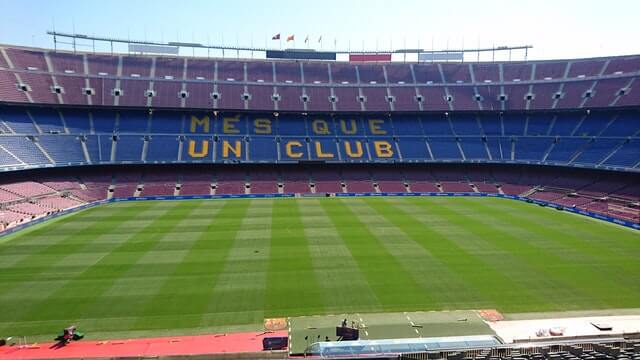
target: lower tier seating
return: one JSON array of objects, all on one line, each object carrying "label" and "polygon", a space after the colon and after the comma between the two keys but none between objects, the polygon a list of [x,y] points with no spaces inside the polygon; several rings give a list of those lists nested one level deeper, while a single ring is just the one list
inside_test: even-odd
[{"label": "lower tier seating", "polygon": [[238,194],[324,194],[347,192],[483,192],[525,196],[535,200],[542,200],[640,223],[640,174],[600,170],[567,168],[561,167],[499,164],[375,165],[356,164],[352,165],[208,165],[146,165],[78,167],[28,170],[8,173],[0,181],[0,230],[48,214],[103,199],[146,196]]}]

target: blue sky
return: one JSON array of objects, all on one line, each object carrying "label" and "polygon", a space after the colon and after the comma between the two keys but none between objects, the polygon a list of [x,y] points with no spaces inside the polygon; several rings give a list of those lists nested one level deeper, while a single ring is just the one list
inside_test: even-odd
[{"label": "blue sky", "polygon": [[318,0],[314,1],[220,0],[127,0],[92,1],[88,0],[0,0],[0,43],[44,47],[53,47],[53,41],[44,32],[55,27],[59,31],[136,39],[249,45],[278,47],[279,43],[269,40],[274,33],[296,34],[296,47],[307,47],[303,42],[308,33],[314,46],[318,48],[317,38],[322,35],[324,49],[333,49],[335,38],[340,49],[413,48],[464,48],[530,44],[534,46],[528,57],[538,59],[585,57],[640,53],[640,0],[541,0],[531,1],[509,0],[456,1],[404,0]]}]

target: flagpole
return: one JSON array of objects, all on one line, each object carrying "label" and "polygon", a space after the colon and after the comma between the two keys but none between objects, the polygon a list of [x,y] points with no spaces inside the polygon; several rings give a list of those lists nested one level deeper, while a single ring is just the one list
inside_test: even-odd
[{"label": "flagpole", "polygon": [[[403,41],[404,45],[403,46],[405,50],[406,48],[406,36],[405,34]],[[406,54],[407,56],[406,50],[403,55],[403,62],[407,63],[406,62]]]}]

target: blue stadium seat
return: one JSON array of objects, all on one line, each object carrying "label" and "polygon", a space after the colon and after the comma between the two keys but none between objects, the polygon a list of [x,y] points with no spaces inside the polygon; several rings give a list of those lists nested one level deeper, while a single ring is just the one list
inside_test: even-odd
[{"label": "blue stadium seat", "polygon": [[480,117],[480,121],[483,133],[489,136],[498,136],[502,135],[502,127],[501,122],[497,115],[486,115]]},{"label": "blue stadium seat", "polygon": [[65,131],[60,115],[57,110],[46,108],[36,108],[29,110],[34,120],[38,125],[43,133],[65,133]]},{"label": "blue stadium seat", "polygon": [[119,135],[116,146],[116,162],[140,162],[141,160],[144,141],[140,135]]},{"label": "blue stadium seat", "polygon": [[393,135],[393,128],[391,119],[388,117],[379,116],[381,117],[366,117],[362,119],[365,130],[365,134],[370,137],[383,136],[389,136]]},{"label": "blue stadium seat", "polygon": [[184,141],[181,156],[181,161],[186,162],[212,162],[216,146],[212,136],[202,135],[186,135]]},{"label": "blue stadium seat", "polygon": [[431,148],[432,153],[435,160],[461,160],[462,158],[461,154],[457,145],[456,138],[446,137],[444,138],[429,138],[428,141]]},{"label": "blue stadium seat", "polygon": [[420,136],[424,134],[423,130],[422,123],[417,117],[413,116],[393,116],[392,120],[394,132],[395,135],[401,136],[405,135],[412,136]]},{"label": "blue stadium seat", "polygon": [[147,133],[149,114],[145,111],[120,111],[120,114],[117,127],[116,132],[121,133]]},{"label": "blue stadium seat", "polygon": [[386,137],[368,137],[368,144],[371,161],[386,161],[399,159],[399,154],[395,142],[393,138]]},{"label": "blue stadium seat", "polygon": [[487,140],[487,145],[491,154],[493,161],[502,160],[510,160],[511,156],[511,143],[510,139],[506,138],[502,138],[488,137]]},{"label": "blue stadium seat", "polygon": [[114,111],[102,110],[91,110],[94,129],[96,134],[110,134],[114,133],[116,115]]},{"label": "blue stadium seat", "polygon": [[547,137],[521,137],[516,139],[515,146],[515,159],[518,160],[537,161],[541,161],[545,153],[549,148],[552,143],[552,139]]},{"label": "blue stadium seat", "polygon": [[50,164],[50,161],[46,157],[36,146],[30,139],[24,136],[0,136],[0,146],[10,151],[23,162],[30,165],[41,165]]},{"label": "blue stadium seat", "polygon": [[335,133],[339,136],[360,136],[365,135],[364,124],[361,118],[353,116],[339,116],[334,119]]},{"label": "blue stadium seat", "polygon": [[14,133],[19,134],[23,134],[32,135],[39,134],[33,122],[24,109],[18,108],[0,108],[0,120],[2,120],[12,129]]},{"label": "blue stadium seat", "polygon": [[524,135],[526,116],[524,115],[505,115],[503,118],[504,131],[504,135],[515,135],[520,136]]},{"label": "blue stadium seat", "polygon": [[280,155],[280,159],[283,161],[292,161],[309,160],[309,156],[308,145],[304,138],[298,137],[280,137],[279,147]]},{"label": "blue stadium seat", "polygon": [[589,164],[598,164],[619,145],[624,141],[621,139],[597,138],[596,140],[589,142],[588,146],[582,152],[573,162],[575,163],[588,165]]},{"label": "blue stadium seat", "polygon": [[276,137],[270,136],[252,136],[249,141],[249,160],[253,162],[268,162],[273,163],[278,160],[278,156],[277,151],[278,145],[276,142]]},{"label": "blue stadium seat", "polygon": [[546,160],[548,162],[563,162],[561,163],[569,162],[573,156],[575,156],[580,149],[589,141],[589,139],[573,138],[559,138],[558,141],[550,152]]},{"label": "blue stadium seat", "polygon": [[274,136],[277,134],[276,121],[272,114],[256,114],[248,117],[248,135],[270,135]]},{"label": "blue stadium seat", "polygon": [[640,131],[640,114],[636,112],[631,112],[627,113],[622,113],[618,114],[615,119],[599,136],[619,136],[623,137],[635,135],[637,136]]},{"label": "blue stadium seat", "polygon": [[431,160],[426,144],[426,139],[422,137],[402,137],[398,139],[398,144],[403,160],[406,161],[413,162],[414,161],[419,162],[427,160]]},{"label": "blue stadium seat", "polygon": [[338,143],[342,161],[349,162],[365,162],[371,159],[369,152],[370,149],[367,143],[367,139],[363,137],[347,137],[341,136]]},{"label": "blue stadium seat", "polygon": [[153,134],[178,134],[182,133],[182,123],[183,113],[177,112],[154,112],[151,119],[151,123],[150,132]]},{"label": "blue stadium seat", "polygon": [[595,136],[599,135],[609,122],[611,119],[611,113],[604,114],[602,113],[591,113],[591,115],[587,116],[579,127],[578,127],[573,135],[576,136]]},{"label": "blue stadium seat", "polygon": [[100,154],[100,158],[102,162],[109,162],[111,158],[111,154],[113,141],[113,136],[111,135],[102,135],[98,137],[98,142]]},{"label": "blue stadium seat", "polygon": [[526,135],[531,136],[544,136],[548,134],[553,117],[553,114],[535,114],[529,115],[526,131]]},{"label": "blue stadium seat", "polygon": [[632,167],[638,165],[640,161],[638,154],[640,154],[640,139],[631,139],[627,142],[610,157],[602,164],[607,165],[627,167]]},{"label": "blue stadium seat", "polygon": [[430,135],[446,135],[450,136],[454,134],[452,134],[452,130],[450,124],[448,120],[445,116],[426,116],[421,118],[422,123],[425,134]]},{"label": "blue stadium seat", "polygon": [[476,137],[460,137],[460,143],[466,158],[467,159],[488,159],[487,150],[486,152],[485,144],[482,138]]},{"label": "blue stadium seat", "polygon": [[[101,150],[101,141],[100,136],[93,135],[86,136],[85,142],[90,159],[92,163],[108,162],[110,159],[110,151],[106,155],[104,159],[102,158],[100,148]],[[110,144],[108,149],[110,150]]]},{"label": "blue stadium seat", "polygon": [[38,142],[53,159],[58,164],[66,165],[79,164],[87,163],[86,162],[80,141],[76,135],[44,135],[38,137]]},{"label": "blue stadium seat", "polygon": [[244,136],[219,136],[215,144],[215,159],[217,162],[240,161],[244,161],[248,160],[247,155],[247,144],[244,139]]},{"label": "blue stadium seat", "polygon": [[550,136],[570,136],[573,132],[580,121],[582,115],[572,113],[570,114],[560,114],[556,116],[556,119],[549,133]]},{"label": "blue stadium seat", "polygon": [[458,114],[460,115],[451,115],[451,123],[453,127],[455,134],[460,135],[480,135],[481,133],[476,116],[474,115]]},{"label": "blue stadium seat", "polygon": [[276,125],[278,135],[282,135],[289,136],[287,135],[298,136],[307,136],[307,131],[306,120],[304,116],[282,115],[277,118]]},{"label": "blue stadium seat", "polygon": [[1,148],[0,149],[0,167],[13,166],[21,165],[21,162],[16,159],[12,156],[6,151]]},{"label": "blue stadium seat", "polygon": [[89,120],[89,115],[88,111],[80,110],[66,109],[61,111],[68,129],[69,133],[74,134],[88,134],[91,132],[91,128]]},{"label": "blue stadium seat", "polygon": [[339,154],[336,139],[335,137],[314,137],[310,139],[310,152],[309,152],[311,160],[335,161],[339,161]]},{"label": "blue stadium seat", "polygon": [[147,162],[160,163],[166,163],[177,162],[178,158],[179,142],[176,135],[152,135],[148,144],[146,159]]}]

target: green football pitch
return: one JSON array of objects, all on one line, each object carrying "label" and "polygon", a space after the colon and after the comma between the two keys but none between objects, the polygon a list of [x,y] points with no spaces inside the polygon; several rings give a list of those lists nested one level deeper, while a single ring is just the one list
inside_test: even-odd
[{"label": "green football pitch", "polygon": [[30,339],[47,339],[72,323],[93,338],[103,338],[252,330],[262,329],[263,319],[318,314],[362,313],[456,309],[497,309],[503,313],[625,308],[640,308],[640,232],[588,218],[517,201],[492,198],[338,198],[254,199],[124,202],[95,207],[0,238],[0,336],[26,336]]}]

